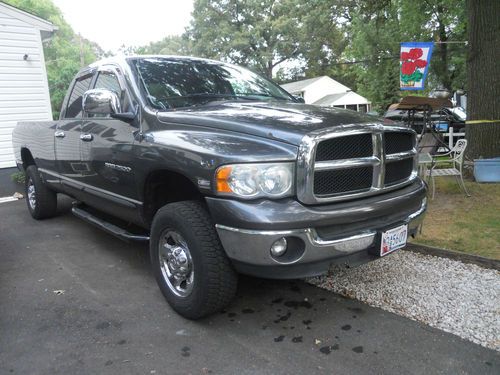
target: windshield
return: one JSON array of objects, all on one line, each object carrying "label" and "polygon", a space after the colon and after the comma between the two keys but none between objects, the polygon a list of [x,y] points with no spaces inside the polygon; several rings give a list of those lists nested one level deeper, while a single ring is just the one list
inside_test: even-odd
[{"label": "windshield", "polygon": [[249,70],[236,66],[217,62],[189,59],[167,58],[144,58],[131,60],[137,71],[138,77],[142,84],[150,104],[156,109],[163,110],[206,104],[213,101],[228,100],[270,100],[295,101],[292,97],[277,85]]}]

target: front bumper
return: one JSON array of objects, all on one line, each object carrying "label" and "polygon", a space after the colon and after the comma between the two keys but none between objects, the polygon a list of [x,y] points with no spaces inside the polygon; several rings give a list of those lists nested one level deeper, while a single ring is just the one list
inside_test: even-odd
[{"label": "front bumper", "polygon": [[[277,205],[272,212],[262,211],[259,215],[257,209],[253,206],[252,215],[260,216],[260,220],[251,220],[251,225],[245,225],[245,229],[219,222],[216,226],[222,245],[238,272],[266,278],[296,278],[318,275],[327,272],[332,263],[342,263],[352,266],[379,258],[378,254],[381,232],[405,223],[408,224],[408,236],[416,235],[426,210],[426,189],[423,183],[419,181],[410,187],[375,198],[351,202],[351,210],[346,203],[312,208],[303,205],[302,214],[295,209],[294,215],[288,215],[287,228],[283,228],[281,223],[283,212],[277,202],[271,202]],[[270,252],[271,244],[283,237],[288,239],[290,256],[273,257]],[[239,212],[232,210],[229,215],[239,216],[238,223],[250,220],[243,210]],[[266,225],[265,221],[270,220],[273,213],[277,220]],[[324,219],[319,221],[312,217],[314,212]],[[214,201],[208,201],[210,210],[214,211]],[[308,217],[308,225],[304,225],[304,217]],[[364,212],[364,216],[358,217],[358,212]],[[253,229],[263,224],[263,229]]]}]

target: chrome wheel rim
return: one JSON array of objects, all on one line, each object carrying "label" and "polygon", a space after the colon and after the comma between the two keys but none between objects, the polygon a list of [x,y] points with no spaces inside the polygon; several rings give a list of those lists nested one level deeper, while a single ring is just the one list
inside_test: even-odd
[{"label": "chrome wheel rim", "polygon": [[170,290],[176,295],[180,297],[187,297],[191,292],[193,287],[194,277],[194,272],[192,258],[187,243],[179,233],[173,230],[169,229],[162,232],[160,239],[158,251],[161,271],[164,279]]},{"label": "chrome wheel rim", "polygon": [[32,179],[30,178],[29,177],[27,189],[28,202],[31,209],[34,210],[36,207],[36,196],[35,187]]}]

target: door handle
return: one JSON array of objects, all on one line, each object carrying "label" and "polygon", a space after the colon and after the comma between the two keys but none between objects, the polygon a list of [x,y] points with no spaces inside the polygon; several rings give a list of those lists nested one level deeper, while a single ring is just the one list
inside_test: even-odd
[{"label": "door handle", "polygon": [[55,132],[54,135],[57,138],[64,138],[65,136],[65,132],[61,130],[59,130]]},{"label": "door handle", "polygon": [[88,142],[93,140],[93,136],[94,135],[86,133],[88,134],[82,134],[80,135],[80,139],[83,141]]}]

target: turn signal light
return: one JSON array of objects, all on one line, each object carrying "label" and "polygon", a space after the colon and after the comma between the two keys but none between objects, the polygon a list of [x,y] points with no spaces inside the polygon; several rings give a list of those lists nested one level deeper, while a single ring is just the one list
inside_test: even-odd
[{"label": "turn signal light", "polygon": [[228,193],[232,193],[232,191],[228,183],[229,177],[233,168],[230,166],[223,166],[217,170],[216,179],[216,184],[217,192]]}]

